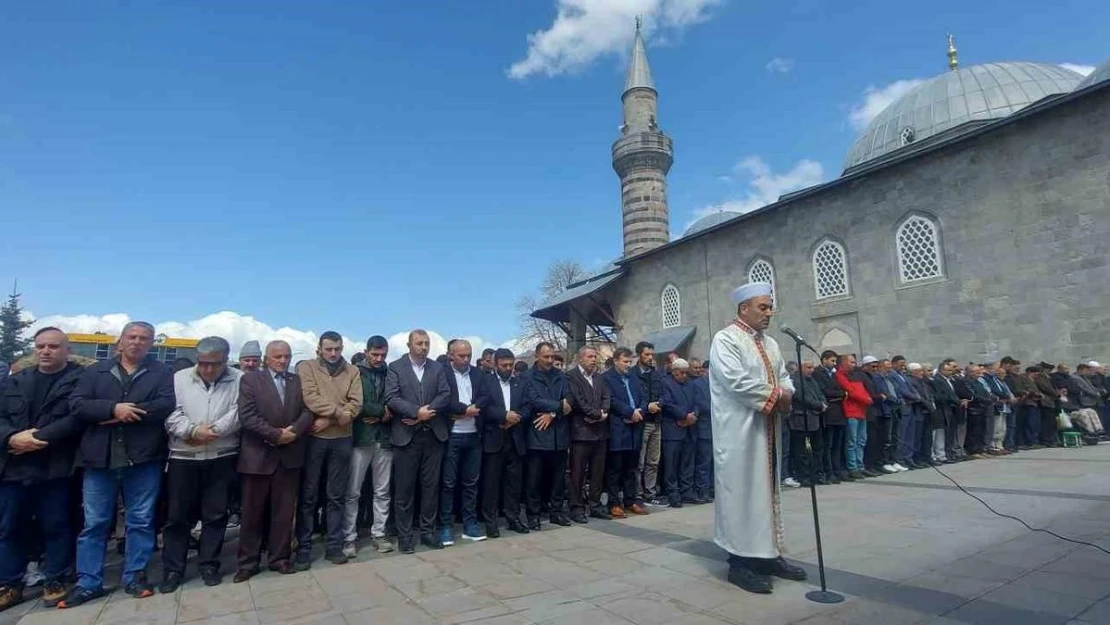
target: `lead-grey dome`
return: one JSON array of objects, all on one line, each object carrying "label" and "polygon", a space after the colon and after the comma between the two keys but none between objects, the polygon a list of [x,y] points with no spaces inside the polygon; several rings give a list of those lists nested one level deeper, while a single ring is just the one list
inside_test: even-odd
[{"label": "lead-grey dome", "polygon": [[1097,83],[1110,80],[1110,60],[1107,60],[1100,65],[1090,74],[1083,79],[1076,87],[1077,90],[1084,88]]},{"label": "lead-grey dome", "polygon": [[742,214],[738,212],[725,210],[710,213],[700,218],[691,224],[685,231],[683,236],[688,236],[700,231],[704,230],[729,220]]},{"label": "lead-grey dome", "polygon": [[1023,62],[1002,62],[976,65],[947,72],[928,80],[908,92],[877,115],[849,151],[845,164],[846,170],[971,121],[986,121],[1004,117],[1048,96],[1072,91],[1082,79],[1081,75],[1058,65]]}]

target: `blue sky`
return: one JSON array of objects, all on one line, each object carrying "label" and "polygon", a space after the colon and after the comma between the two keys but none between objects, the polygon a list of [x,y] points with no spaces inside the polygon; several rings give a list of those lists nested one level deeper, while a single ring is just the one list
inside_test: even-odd
[{"label": "blue sky", "polygon": [[[1103,25],[1110,23],[1110,4],[1093,0],[1053,5],[1016,0],[1000,12],[995,4],[752,2],[712,0],[531,0],[527,2],[260,2],[40,2],[9,5],[0,28],[0,212],[6,236],[0,252],[0,284],[18,278],[28,310],[76,329],[111,328],[117,312],[193,333],[220,328],[239,339],[260,328],[287,327],[310,334],[333,328],[359,340],[423,325],[444,336],[468,335],[499,344],[516,335],[516,298],[538,285],[549,262],[568,256],[591,266],[620,255],[619,189],[608,152],[620,122],[619,98],[634,14],[645,14],[662,127],[675,139],[676,162],[669,179],[673,235],[709,206],[761,204],[791,187],[833,178],[868,109],[879,105],[898,81],[926,78],[945,70],[945,32],[955,32],[962,64],[1011,59],[1094,65],[1110,56]],[[220,310],[233,312],[204,324],[195,323]]]}]

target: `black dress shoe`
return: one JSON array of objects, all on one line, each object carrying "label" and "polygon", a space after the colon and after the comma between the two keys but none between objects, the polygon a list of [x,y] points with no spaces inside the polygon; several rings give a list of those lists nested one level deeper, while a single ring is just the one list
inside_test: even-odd
[{"label": "black dress shoe", "polygon": [[771,580],[768,576],[760,574],[744,566],[731,566],[728,575],[728,581],[733,584],[743,589],[753,593],[762,594],[770,594],[774,588]]},{"label": "black dress shoe", "polygon": [[669,507],[674,508],[682,508],[684,503],[680,500],[676,500],[671,502],[670,501]]},{"label": "black dress shoe", "polygon": [[598,507],[600,508],[594,508],[590,513],[590,517],[591,517],[603,520],[612,520],[612,516],[605,509]]},{"label": "black dress shoe", "polygon": [[[508,529],[519,534],[529,534],[530,528],[526,526],[518,519],[512,519],[508,521]],[[539,530],[539,523],[537,519],[535,529]]]},{"label": "black dress shoe", "polygon": [[413,541],[410,539],[401,539],[398,544],[398,550],[403,554],[411,554],[415,553],[415,549]]},{"label": "black dress shoe", "polygon": [[760,560],[755,569],[762,574],[781,578],[794,581],[803,581],[807,579],[807,575],[805,571],[799,567],[789,564],[781,556],[773,559]]},{"label": "black dress shoe", "polygon": [[176,572],[170,572],[165,574],[163,580],[158,589],[161,594],[172,594],[181,586],[183,579],[181,574]]},{"label": "black dress shoe", "polygon": [[500,537],[499,527],[496,525],[486,525],[485,530],[487,538],[494,539]]},{"label": "black dress shoe", "polygon": [[429,534],[421,536],[421,544],[430,549],[437,550],[444,549],[444,546],[440,540],[434,536]]},{"label": "black dress shoe", "polygon": [[294,565],[294,569],[299,572],[307,571],[311,569],[312,560],[310,552],[302,552],[296,554]]},{"label": "black dress shoe", "polygon": [[558,512],[553,512],[550,516],[551,523],[565,527],[568,527],[572,525],[571,519],[567,517],[566,513]]},{"label": "black dress shoe", "polygon": [[216,568],[206,568],[201,571],[201,576],[205,585],[210,587],[221,585],[223,577]]},{"label": "black dress shoe", "polygon": [[541,523],[539,518],[528,518],[527,528],[531,531],[541,531]]},{"label": "black dress shoe", "polygon": [[588,519],[584,513],[580,512],[572,512],[570,516],[570,520],[574,522],[580,524],[584,524],[588,523]]}]

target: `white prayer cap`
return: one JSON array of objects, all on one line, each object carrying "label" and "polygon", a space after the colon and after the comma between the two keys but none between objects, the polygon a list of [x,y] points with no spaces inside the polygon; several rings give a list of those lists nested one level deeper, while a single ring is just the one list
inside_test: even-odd
[{"label": "white prayer cap", "polygon": [[1098,368],[1102,366],[1099,362],[1095,361],[1091,361],[1086,364],[1091,367]]},{"label": "white prayer cap", "polygon": [[915,371],[920,370],[923,368],[921,364],[917,363],[909,363],[906,368],[910,371]]},{"label": "white prayer cap", "polygon": [[880,362],[877,358],[871,355],[866,355],[860,360],[859,365],[861,366],[865,366],[870,364]]},{"label": "white prayer cap", "polygon": [[731,298],[734,304],[738,304],[759,296],[772,296],[772,288],[771,284],[763,282],[753,282],[738,287],[732,291]]},{"label": "white prayer cap", "polygon": [[681,358],[677,358],[671,363],[670,368],[673,370],[686,370],[690,368],[689,364],[686,360]]}]

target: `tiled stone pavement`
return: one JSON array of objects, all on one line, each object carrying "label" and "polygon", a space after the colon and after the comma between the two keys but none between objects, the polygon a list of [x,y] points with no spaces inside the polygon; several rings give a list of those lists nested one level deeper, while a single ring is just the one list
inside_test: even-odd
[{"label": "tiled stone pavement", "polygon": [[[0,615],[0,625],[124,625],[322,623],[331,625],[455,623],[604,625],[609,624],[671,625],[882,624],[1110,624],[1110,557],[1092,548],[1065,543],[993,515],[931,469],[819,489],[829,587],[848,595],[843,604],[828,606],[808,602],[803,595],[816,586],[815,553],[808,491],[787,491],[784,504],[790,555],[811,570],[811,583],[777,582],[773,596],[753,596],[726,583],[724,554],[712,544],[712,506],[661,511],[651,516],[516,536],[511,533],[477,545],[460,544],[438,552],[419,551],[415,556],[366,556],[338,568],[318,559],[310,573],[282,576],[267,572],[244,584],[206,588],[195,578],[174,595],[135,600],[117,592],[109,600],[67,611],[45,610],[28,603]],[[1016,514],[1032,524],[1110,548],[1110,444],[1081,450],[1046,450],[946,467],[945,471],[1004,513]]]}]

